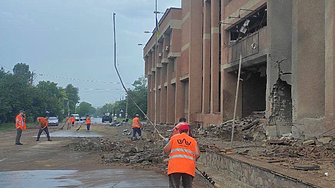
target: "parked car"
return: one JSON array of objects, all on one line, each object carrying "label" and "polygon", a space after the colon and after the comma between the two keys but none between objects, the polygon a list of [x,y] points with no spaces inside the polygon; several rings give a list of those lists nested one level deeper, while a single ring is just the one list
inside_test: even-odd
[{"label": "parked car", "polygon": [[80,121],[85,121],[86,120],[86,116],[82,116],[81,118],[80,116]]},{"label": "parked car", "polygon": [[56,117],[49,117],[48,122],[50,126],[58,126],[59,124],[58,118]]}]

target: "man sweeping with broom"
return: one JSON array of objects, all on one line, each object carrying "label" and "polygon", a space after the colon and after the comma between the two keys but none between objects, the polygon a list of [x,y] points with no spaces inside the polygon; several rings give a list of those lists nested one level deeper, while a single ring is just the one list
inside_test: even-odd
[{"label": "man sweeping with broom", "polygon": [[39,129],[36,141],[39,141],[41,135],[43,131],[46,133],[48,140],[49,141],[53,141],[50,138],[49,132],[48,129],[48,121],[49,117],[47,115],[44,119],[44,117],[39,117],[37,118],[37,122],[38,122],[40,126]]}]

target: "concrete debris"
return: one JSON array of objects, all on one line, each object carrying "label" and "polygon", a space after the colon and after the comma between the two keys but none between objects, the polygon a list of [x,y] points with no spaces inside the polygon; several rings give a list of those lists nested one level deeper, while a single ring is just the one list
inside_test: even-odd
[{"label": "concrete debris", "polygon": [[290,140],[282,139],[280,140],[267,140],[267,143],[271,145],[291,145],[292,142]]},{"label": "concrete debris", "polygon": [[76,143],[72,143],[68,145],[69,148],[78,151],[99,151],[102,159],[104,163],[124,163],[133,165],[136,164],[145,165],[156,164],[154,165],[163,168],[161,169],[166,169],[166,163],[163,163],[164,158],[166,158],[162,151],[163,145],[162,141],[156,141],[155,143],[150,139],[142,140],[135,142],[130,141],[116,142],[112,142],[107,139],[87,139],[85,138],[80,140],[80,141]]},{"label": "concrete debris", "polygon": [[123,130],[123,131],[122,135],[127,136],[131,135],[131,131],[127,129]]},{"label": "concrete debris", "polygon": [[310,170],[320,170],[320,166],[319,165],[311,164],[313,165],[305,164],[296,164],[295,166],[294,164],[294,169],[299,170],[309,171]]},{"label": "concrete debris", "polygon": [[315,141],[313,140],[306,140],[308,141],[304,141],[303,144],[304,145],[310,145],[315,144]]},{"label": "concrete debris", "polygon": [[281,136],[280,140],[289,140],[293,139],[293,137],[292,133],[288,133],[286,134],[282,134],[282,138]]},{"label": "concrete debris", "polygon": [[319,138],[318,137],[317,142],[324,144],[328,144],[334,139],[331,137],[321,137],[323,138]]},{"label": "concrete debris", "polygon": [[[253,114],[247,117],[235,121],[235,138],[238,139],[246,141],[261,141],[265,139],[266,138],[265,131],[263,127],[266,122],[266,119],[264,119],[264,112],[254,112]],[[231,137],[231,133],[233,122],[233,120],[229,120],[219,125],[215,125],[211,124],[209,127],[205,128],[200,128],[197,130],[197,134],[202,136],[203,137],[217,137],[223,139],[230,139]]]}]

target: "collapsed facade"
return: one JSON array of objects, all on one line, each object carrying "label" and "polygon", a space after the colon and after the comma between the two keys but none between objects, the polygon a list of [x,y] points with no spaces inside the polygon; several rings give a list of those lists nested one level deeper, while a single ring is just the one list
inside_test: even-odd
[{"label": "collapsed facade", "polygon": [[169,8],[159,22],[159,33],[154,32],[144,48],[145,74],[148,79],[148,114],[150,118],[160,124],[175,124],[180,117],[186,117],[192,125],[205,126],[212,124],[218,124],[233,118],[239,60],[242,53],[242,63],[241,80],[238,98],[237,116],[241,118],[250,115],[255,111],[264,111],[268,122],[267,131],[269,135],[278,136],[284,133],[293,132],[294,137],[309,136],[316,136],[334,127],[335,123],[335,85],[334,64],[335,2],[326,0],[182,0],[182,8]]}]

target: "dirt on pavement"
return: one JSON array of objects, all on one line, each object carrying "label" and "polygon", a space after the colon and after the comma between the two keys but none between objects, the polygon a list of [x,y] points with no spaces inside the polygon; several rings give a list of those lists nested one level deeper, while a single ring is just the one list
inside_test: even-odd
[{"label": "dirt on pavement", "polygon": [[[149,170],[148,173],[153,171],[166,176],[166,172],[167,162],[163,162],[167,155],[163,155],[162,150],[164,143],[161,141],[154,141],[150,131],[144,131],[143,140],[131,141],[129,135],[124,133],[130,130],[130,125],[123,125],[119,127],[114,127],[104,124],[97,124],[91,126],[91,132],[86,132],[85,127],[78,131],[72,128],[72,131],[60,131],[58,127],[49,127],[52,140],[50,143],[43,135],[39,142],[35,141],[37,132],[37,128],[28,129],[24,131],[21,140],[22,146],[18,146],[14,145],[16,131],[0,132],[0,171],[21,171],[25,170],[29,171],[34,170],[77,170],[82,172],[95,170],[122,169]],[[195,187],[206,187],[206,185],[195,179],[194,183]],[[82,138],[64,136],[64,133],[78,135]],[[53,135],[58,135],[62,137],[53,137]]]}]

